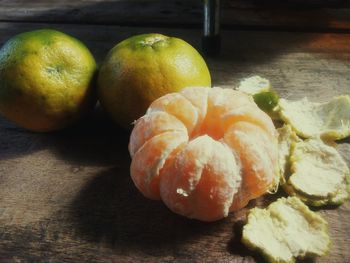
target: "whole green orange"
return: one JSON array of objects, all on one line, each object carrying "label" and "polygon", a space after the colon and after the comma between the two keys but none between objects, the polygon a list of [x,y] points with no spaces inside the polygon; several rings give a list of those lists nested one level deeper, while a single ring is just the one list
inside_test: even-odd
[{"label": "whole green orange", "polygon": [[160,34],[144,34],[131,37],[117,44],[107,55],[100,68],[98,76],[98,93],[100,102],[104,109],[110,114],[113,119],[123,127],[130,128],[133,121],[142,116],[152,101],[168,93],[179,91],[185,87],[196,86],[211,87],[211,77],[207,66],[201,55],[189,44],[183,40],[174,37],[170,37]]},{"label": "whole green orange", "polygon": [[92,55],[85,45],[75,38],[61,32],[49,29],[42,29],[18,34],[6,42],[0,50],[0,113],[20,126],[30,130],[39,132],[52,131],[63,128],[79,118],[86,111],[93,106],[96,101],[93,83],[94,76],[96,72],[96,64]]}]

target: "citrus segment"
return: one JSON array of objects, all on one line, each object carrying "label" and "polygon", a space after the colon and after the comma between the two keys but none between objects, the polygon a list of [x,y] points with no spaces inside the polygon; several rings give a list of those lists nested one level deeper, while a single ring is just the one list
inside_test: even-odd
[{"label": "citrus segment", "polygon": [[215,87],[209,91],[208,101],[208,105],[206,117],[202,125],[201,130],[202,134],[207,134],[215,139],[219,139],[223,137],[224,133],[224,128],[222,120],[226,113],[232,110],[248,104],[254,104],[253,100],[248,96],[243,93],[231,90],[232,89],[223,89]]},{"label": "citrus segment", "polygon": [[188,140],[187,134],[182,133],[184,132],[171,131],[160,134],[153,137],[149,140],[137,151],[133,157],[130,169],[133,181],[139,190],[147,197],[151,199],[160,199],[159,190],[160,171],[170,153],[180,145]]},{"label": "citrus segment", "polygon": [[135,122],[135,127],[131,135],[129,147],[129,151],[132,157],[143,144],[153,137],[159,134],[170,131],[175,131],[182,132],[187,135],[187,130],[183,123],[173,116],[167,113],[168,112],[159,111],[157,112],[153,112],[143,116]]},{"label": "citrus segment", "polygon": [[168,169],[164,171],[160,186],[162,199],[169,208],[175,212],[191,218],[195,218],[207,221],[211,221],[219,219],[228,214],[231,201],[240,184],[240,178],[233,154],[228,147],[214,140],[208,136],[204,135],[190,141],[182,151],[178,153],[172,164]]},{"label": "citrus segment", "polygon": [[245,204],[250,200],[262,195],[271,185],[276,175],[276,165],[277,147],[276,143],[271,143],[271,138],[264,133],[262,129],[252,124],[245,122],[236,122],[225,132],[224,140],[235,152],[239,158],[242,172],[242,187],[237,201],[233,199],[232,210],[242,208],[235,203],[237,202]]},{"label": "citrus segment", "polygon": [[269,116],[263,112],[256,109],[256,105],[252,104],[247,104],[247,105],[231,110],[224,114],[222,120],[223,118],[223,129],[226,130],[229,126],[235,122],[242,121],[246,121],[254,124],[265,130],[268,134],[272,135],[272,137],[275,137],[275,132],[276,134],[275,128]]},{"label": "citrus segment", "polygon": [[179,93],[172,93],[161,97],[153,102],[148,109],[147,113],[158,111],[164,111],[172,115],[181,121],[186,127],[189,135],[191,134],[196,125],[198,121],[198,110],[194,107],[192,103]]},{"label": "citrus segment", "polygon": [[184,89],[181,93],[185,98],[191,102],[193,106],[197,108],[198,115],[198,119],[197,124],[193,131],[192,132],[192,137],[193,137],[197,136],[202,128],[202,125],[207,113],[208,103],[208,95],[211,89],[209,88],[198,87],[194,87],[190,89]]}]

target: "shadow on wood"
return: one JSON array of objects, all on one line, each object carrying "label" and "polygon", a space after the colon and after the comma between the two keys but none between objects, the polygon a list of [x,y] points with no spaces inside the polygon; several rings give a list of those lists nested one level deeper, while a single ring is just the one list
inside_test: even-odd
[{"label": "shadow on wood", "polygon": [[127,131],[114,124],[104,111],[98,106],[93,113],[83,120],[69,128],[52,135],[48,144],[59,159],[63,159],[72,164],[77,165],[111,165],[128,163],[129,159],[128,146],[130,131]]},{"label": "shadow on wood", "polygon": [[202,236],[209,236],[219,230],[227,221],[225,220],[210,224],[184,218],[173,213],[164,206],[161,201],[153,201],[145,198],[139,193],[131,180],[127,169],[115,167],[107,170],[98,175],[88,183],[81,191],[71,206],[73,224],[77,227],[78,233],[87,240],[99,243],[103,241],[113,247],[133,247],[137,249],[148,253],[155,254],[169,253],[169,249],[177,253],[181,253],[181,250],[177,251],[178,246],[186,244],[186,240],[198,238]]},{"label": "shadow on wood", "polygon": [[60,159],[64,160],[73,165],[113,165],[121,160],[128,159],[129,154],[127,148],[129,139],[130,131],[126,131],[114,124],[102,110],[99,106],[93,112],[77,123],[72,126],[60,131],[49,133],[38,133],[32,132],[22,129],[0,117],[0,133],[2,137],[0,141],[0,158],[4,160],[30,154],[37,151],[48,149],[54,153]]}]

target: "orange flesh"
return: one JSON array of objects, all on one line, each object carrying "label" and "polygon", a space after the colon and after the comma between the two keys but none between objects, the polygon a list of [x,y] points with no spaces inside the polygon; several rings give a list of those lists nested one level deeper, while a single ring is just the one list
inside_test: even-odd
[{"label": "orange flesh", "polygon": [[277,155],[277,147],[273,148],[271,143],[269,143],[270,139],[264,131],[259,127],[247,122],[240,121],[231,125],[225,135],[224,141],[233,149],[236,151],[241,161],[242,177],[242,183],[239,196],[232,201],[231,211],[239,209],[245,206],[250,200],[258,197],[265,193],[269,188],[273,181],[275,170],[275,166],[273,160]]},{"label": "orange flesh", "polygon": [[258,197],[267,192],[273,182],[277,164],[277,142],[275,128],[270,118],[256,106],[251,97],[233,90],[216,88],[189,88],[177,93],[173,93],[163,96],[152,103],[145,116],[139,119],[136,123],[130,139],[129,150],[132,157],[131,176],[137,187],[146,197],[153,199],[162,199],[171,210],[185,216],[205,221],[214,221],[227,216],[229,212],[237,210],[245,206],[250,200]]},{"label": "orange flesh", "polygon": [[226,113],[232,110],[237,109],[245,105],[254,105],[251,99],[247,96],[242,93],[238,92],[232,92],[232,90],[227,89],[213,88],[209,93],[208,100],[208,104],[207,113],[204,122],[202,123],[201,132],[200,134],[206,134],[217,140],[222,138],[225,132],[223,119]]},{"label": "orange flesh", "polygon": [[182,133],[180,132],[174,131],[172,132],[166,132],[159,135],[154,136],[143,145],[136,153],[133,157],[131,165],[131,170],[132,178],[135,184],[140,191],[147,197],[151,199],[160,199],[159,190],[160,170],[163,166],[166,159],[172,151],[180,145],[188,140],[187,134]]},{"label": "orange flesh", "polygon": [[131,135],[129,146],[129,151],[132,157],[139,149],[143,144],[153,137],[162,133],[169,131],[177,131],[187,133],[186,128],[181,121],[180,121],[175,117],[163,111],[153,112],[142,117],[137,121],[134,129]]},{"label": "orange flesh", "polygon": [[160,185],[161,195],[162,199],[169,208],[175,212],[191,217],[199,217],[203,220],[210,221],[216,220],[222,218],[223,212],[226,216],[229,212],[229,208],[232,199],[237,190],[236,187],[240,180],[239,173],[235,159],[230,149],[223,144],[207,136],[201,136],[191,141],[176,155],[171,164],[163,172],[163,176]]},{"label": "orange flesh", "polygon": [[189,134],[191,134],[197,121],[198,117],[198,112],[191,102],[190,102],[179,93],[171,93],[159,98],[152,103],[146,113],[150,113],[160,111],[164,111],[172,115],[182,122],[186,127]]}]

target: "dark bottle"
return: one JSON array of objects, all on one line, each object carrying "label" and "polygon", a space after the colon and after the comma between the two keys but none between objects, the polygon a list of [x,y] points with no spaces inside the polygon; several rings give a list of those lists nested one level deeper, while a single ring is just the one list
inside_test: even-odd
[{"label": "dark bottle", "polygon": [[220,0],[204,0],[204,33],[202,41],[202,49],[204,54],[210,56],[217,55],[220,51],[221,40],[220,39]]}]

